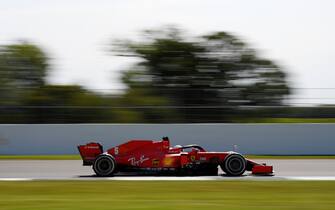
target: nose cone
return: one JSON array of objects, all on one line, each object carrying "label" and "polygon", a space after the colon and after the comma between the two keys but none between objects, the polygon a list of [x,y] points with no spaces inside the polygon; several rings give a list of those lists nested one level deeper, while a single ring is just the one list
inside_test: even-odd
[{"label": "nose cone", "polygon": [[273,173],[273,166],[261,165],[256,165],[254,166],[253,166],[252,170],[252,174],[257,175],[272,175]]}]

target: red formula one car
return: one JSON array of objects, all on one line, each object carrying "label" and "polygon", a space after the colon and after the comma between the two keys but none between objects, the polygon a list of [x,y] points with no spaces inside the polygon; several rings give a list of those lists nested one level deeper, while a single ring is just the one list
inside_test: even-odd
[{"label": "red formula one car", "polygon": [[268,175],[273,173],[273,167],[263,164],[259,164],[251,160],[245,159],[242,155],[235,152],[208,152],[200,146],[196,145],[191,145],[170,147],[170,143],[168,137],[163,137],[162,141],[142,140],[132,140],[120,145],[109,149],[103,153],[103,147],[98,143],[89,143],[85,145],[79,145],[78,148],[83,161],[83,165],[89,166],[93,164],[93,169],[97,176],[111,176],[117,172],[138,171],[149,171],[159,173],[179,175],[218,175],[218,165],[229,176],[240,176],[246,171],[252,171],[252,174],[260,175]]}]

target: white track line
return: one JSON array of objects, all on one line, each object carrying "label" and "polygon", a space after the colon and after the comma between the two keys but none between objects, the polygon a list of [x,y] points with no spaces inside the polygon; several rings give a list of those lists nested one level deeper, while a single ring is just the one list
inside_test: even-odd
[{"label": "white track line", "polygon": [[31,178],[0,178],[0,181],[32,181],[35,179]]},{"label": "white track line", "polygon": [[161,177],[159,176],[155,177],[151,176],[129,177],[123,177],[112,177],[100,178],[96,177],[88,178],[76,178],[78,177],[72,178],[0,178],[0,181],[57,181],[66,181],[70,180],[71,181],[102,181],[106,180],[111,181],[208,181],[212,180],[221,181],[335,181],[335,176],[281,176],[265,177],[267,176],[261,177],[250,176],[238,177],[223,177],[219,176],[203,177]]},{"label": "white track line", "polygon": [[292,180],[300,180],[304,181],[302,180],[315,181],[335,181],[335,176],[299,176],[295,177],[287,177],[287,179]]}]

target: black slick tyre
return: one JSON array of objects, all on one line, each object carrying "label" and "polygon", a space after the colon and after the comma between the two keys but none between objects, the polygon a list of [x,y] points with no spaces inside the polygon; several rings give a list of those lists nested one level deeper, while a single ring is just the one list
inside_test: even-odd
[{"label": "black slick tyre", "polygon": [[229,176],[240,176],[245,172],[247,164],[247,162],[243,156],[239,154],[235,153],[231,153],[233,154],[229,154],[224,160],[222,164],[220,164],[221,167],[224,172]]},{"label": "black slick tyre", "polygon": [[95,160],[93,164],[93,169],[97,176],[105,177],[108,176],[112,176],[116,170],[116,162],[114,158],[111,155],[107,154],[100,154]]}]

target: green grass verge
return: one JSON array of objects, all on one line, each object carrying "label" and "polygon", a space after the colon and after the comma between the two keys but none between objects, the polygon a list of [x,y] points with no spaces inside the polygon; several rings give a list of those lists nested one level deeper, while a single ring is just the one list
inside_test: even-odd
[{"label": "green grass verge", "polygon": [[[82,158],[78,155],[0,155],[0,160],[79,160]],[[335,155],[301,155],[303,156],[296,155],[298,156],[292,155],[285,156],[281,155],[246,155],[247,158],[254,159],[335,159]]]},{"label": "green grass verge", "polygon": [[335,208],[335,182],[316,181],[312,182],[302,181],[298,182],[288,181],[280,181],[276,182],[264,181],[253,182],[241,181],[168,181],[163,182],[149,181],[38,181],[31,182],[0,182],[0,207],[4,210],[77,210],[88,210],[97,209],[102,210],[119,209],[174,210],[186,210],[190,209],[195,210],[220,209],[239,210],[243,209],[254,210],[283,210],[297,209],[316,210],[329,210]]},{"label": "green grass verge", "polygon": [[232,122],[237,123],[335,123],[335,118],[244,118],[240,119],[232,119]]}]

